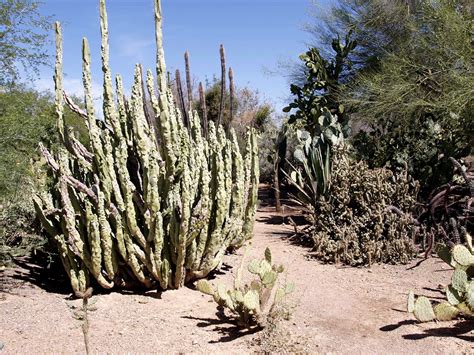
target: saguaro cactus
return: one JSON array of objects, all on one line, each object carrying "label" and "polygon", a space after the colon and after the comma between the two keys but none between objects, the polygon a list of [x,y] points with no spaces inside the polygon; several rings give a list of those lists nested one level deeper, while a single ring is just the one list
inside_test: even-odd
[{"label": "saguaro cactus", "polygon": [[[167,80],[161,28],[162,21],[160,0],[155,0],[156,40],[157,46],[157,93],[152,72],[147,72],[145,85],[141,66],[136,65],[134,82],[130,98],[125,99],[121,77],[117,75],[114,93],[109,62],[108,27],[105,0],[100,0],[103,77],[103,121],[96,118],[91,92],[90,53],[87,39],[83,40],[83,76],[86,112],[82,112],[76,107],[71,108],[86,119],[90,137],[90,146],[86,147],[76,140],[65,126],[63,115],[64,104],[71,104],[63,92],[62,83],[62,37],[60,24],[56,23],[56,60],[55,75],[57,128],[61,144],[54,156],[40,143],[41,150],[51,168],[54,183],[50,191],[34,198],[36,211],[46,231],[57,246],[63,263],[75,292],[85,292],[92,279],[103,288],[143,286],[147,287],[176,288],[193,279],[204,277],[219,266],[226,250],[243,244],[250,237],[255,211],[258,177],[256,132],[249,129],[246,149],[243,158],[233,131],[227,136],[222,127],[210,125],[208,138],[202,134],[200,120],[196,112],[189,111],[186,126],[180,111],[176,106]],[[145,86],[154,112],[146,110]]]}]

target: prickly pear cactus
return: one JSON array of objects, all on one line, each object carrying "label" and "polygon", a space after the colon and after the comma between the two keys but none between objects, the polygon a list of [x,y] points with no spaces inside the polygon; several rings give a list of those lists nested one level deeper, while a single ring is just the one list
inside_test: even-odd
[{"label": "prickly pear cactus", "polygon": [[[49,192],[35,198],[35,208],[45,230],[56,244],[75,293],[84,292],[92,280],[103,288],[147,287],[178,288],[188,281],[204,277],[219,266],[226,249],[241,245],[251,237],[257,199],[257,189],[259,176],[257,138],[254,130],[248,130],[246,153],[242,156],[234,131],[226,133],[222,126],[210,124],[206,139],[201,131],[201,121],[195,112],[188,112],[189,120],[185,122],[176,106],[167,79],[163,47],[161,4],[159,0],[155,0],[156,40],[157,46],[157,79],[149,70],[144,81],[141,66],[136,65],[134,82],[130,98],[125,97],[121,77],[117,75],[114,92],[109,61],[108,28],[105,0],[100,0],[100,23],[102,38],[103,98],[103,119],[99,119],[95,111],[92,97],[91,56],[87,39],[83,41],[83,77],[86,112],[74,106],[63,92],[62,79],[62,37],[60,24],[56,23],[55,105],[60,146],[54,156],[41,144],[40,148],[51,169],[54,183]],[[64,125],[64,103],[86,120],[90,137],[90,146],[83,146]]]},{"label": "prickly pear cactus", "polygon": [[468,234],[467,241],[467,246],[461,245],[456,245],[452,248],[444,246],[438,246],[438,253],[442,259],[455,269],[451,278],[451,284],[446,287],[446,295],[447,301],[439,303],[434,306],[426,297],[422,296],[416,298],[413,292],[409,292],[407,312],[413,313],[417,320],[424,322],[435,320],[442,321],[449,321],[461,316],[470,318],[474,318],[474,251],[471,238]]},{"label": "prickly pear cactus", "polygon": [[242,280],[244,264],[244,259],[236,275],[233,288],[229,288],[225,285],[219,283],[215,288],[206,280],[199,280],[196,285],[198,290],[206,294],[213,296],[215,302],[221,307],[228,309],[236,318],[237,324],[243,328],[250,328],[256,326],[263,327],[267,324],[267,320],[282,302],[287,295],[294,291],[294,283],[286,283],[277,287],[278,276],[284,271],[284,267],[281,265],[272,264],[272,257],[270,249],[266,248],[264,258],[260,260],[255,259],[248,264],[247,269],[249,273],[256,276],[254,280],[246,284],[242,284]]}]

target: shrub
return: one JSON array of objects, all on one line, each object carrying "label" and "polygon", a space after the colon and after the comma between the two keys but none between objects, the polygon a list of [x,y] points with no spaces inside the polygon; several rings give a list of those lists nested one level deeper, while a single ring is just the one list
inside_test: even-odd
[{"label": "shrub", "polygon": [[412,27],[407,41],[404,36],[399,48],[386,52],[378,70],[361,72],[343,91],[341,102],[355,112],[350,120],[363,128],[355,137],[354,144],[360,158],[366,159],[371,167],[396,167],[407,165],[410,175],[420,182],[423,198],[434,188],[449,181],[454,173],[448,157],[458,159],[470,154],[473,148],[474,122],[472,118],[474,89],[472,83],[474,79],[472,60],[472,7],[462,5],[460,1],[440,0],[438,1],[420,1],[416,11],[408,20]]},{"label": "shrub", "polygon": [[[332,165],[330,176],[325,185],[327,190],[323,195],[321,190],[314,198],[308,217],[312,224],[309,233],[314,242],[314,255],[324,262],[339,262],[350,265],[370,264],[375,262],[394,263],[407,263],[417,254],[414,242],[416,228],[410,215],[398,215],[392,211],[412,211],[415,206],[418,189],[418,183],[409,177],[406,171],[394,173],[387,169],[369,169],[366,163],[354,161],[349,157],[346,147],[333,148]],[[321,163],[327,160],[322,158]]]}]

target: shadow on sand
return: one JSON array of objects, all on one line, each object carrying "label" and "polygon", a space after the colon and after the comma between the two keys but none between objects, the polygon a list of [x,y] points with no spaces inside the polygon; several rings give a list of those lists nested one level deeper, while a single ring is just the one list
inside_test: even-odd
[{"label": "shadow on sand", "polygon": [[236,322],[226,316],[222,307],[218,306],[216,314],[216,318],[202,318],[190,316],[183,316],[182,318],[199,321],[196,324],[196,326],[202,328],[215,326],[211,331],[216,332],[222,336],[217,340],[212,340],[208,342],[212,344],[214,343],[230,342],[242,337],[245,336],[255,334],[263,328],[257,327],[253,327],[249,329],[243,329],[237,326]]},{"label": "shadow on sand", "polygon": [[[420,333],[406,334],[402,336],[404,339],[411,340],[418,340],[427,338],[432,337],[440,337],[444,338],[449,337],[457,338],[462,340],[470,342],[474,342],[474,322],[471,320],[463,320],[455,323],[446,323],[450,324],[445,327],[422,329]],[[393,331],[403,326],[419,324],[414,320],[403,320],[398,323],[394,324],[387,325],[380,328],[380,330],[386,332]]]}]

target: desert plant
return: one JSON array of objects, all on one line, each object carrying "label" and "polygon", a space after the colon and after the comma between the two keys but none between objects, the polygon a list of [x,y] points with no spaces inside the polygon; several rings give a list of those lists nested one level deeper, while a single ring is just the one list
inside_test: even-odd
[{"label": "desert plant", "polygon": [[55,75],[57,128],[61,144],[54,157],[44,146],[39,146],[51,168],[54,184],[49,192],[35,198],[35,208],[45,230],[56,243],[63,263],[76,294],[85,292],[92,278],[103,288],[140,286],[148,288],[160,285],[162,289],[177,288],[187,281],[204,277],[220,265],[223,255],[229,247],[238,247],[251,237],[256,205],[259,174],[257,137],[255,131],[248,130],[246,151],[243,158],[233,131],[227,137],[223,127],[209,123],[208,139],[202,137],[200,120],[195,112],[189,112],[189,128],[185,126],[182,117],[173,100],[173,96],[167,80],[162,39],[162,17],[160,0],[155,1],[158,95],[152,72],[147,71],[146,84],[153,111],[145,110],[146,102],[141,67],[136,66],[134,83],[130,100],[124,97],[121,77],[117,75],[115,103],[109,62],[108,27],[105,0],[101,0],[100,4],[104,85],[103,120],[96,120],[91,92],[90,53],[87,39],[83,40],[83,77],[87,112],[80,113],[87,121],[91,144],[88,148],[76,140],[65,127],[63,117],[64,97],[62,87],[62,37],[60,24],[56,23],[56,64]]},{"label": "desert plant", "polygon": [[474,210],[472,207],[474,200],[474,180],[471,172],[465,171],[465,167],[458,161],[451,157],[449,159],[454,166],[458,174],[451,181],[436,188],[430,194],[427,203],[421,205],[420,212],[417,218],[417,223],[423,226],[424,232],[424,237],[422,246],[425,250],[425,256],[428,257],[437,243],[442,243],[450,246],[466,242],[466,236],[473,232]]},{"label": "desert plant", "polygon": [[278,307],[283,301],[286,295],[290,294],[294,289],[294,283],[287,283],[280,285],[277,283],[279,276],[284,270],[284,266],[273,264],[272,255],[270,249],[266,247],[263,260],[254,259],[248,264],[247,268],[250,273],[259,277],[244,285],[242,281],[245,257],[242,261],[241,265],[234,280],[233,288],[229,288],[224,284],[219,283],[215,289],[207,280],[199,280],[196,286],[200,292],[213,296],[214,301],[221,307],[226,307],[236,318],[238,326],[245,328],[250,328],[254,326],[265,327],[269,318],[277,311]]},{"label": "desert plant", "polygon": [[452,249],[444,245],[439,245],[438,250],[438,256],[454,269],[451,280],[451,284],[446,287],[446,295],[447,301],[437,303],[434,307],[428,298],[424,296],[415,297],[413,291],[409,292],[407,308],[408,312],[413,313],[417,320],[424,322],[435,320],[442,321],[452,320],[460,316],[474,318],[474,249],[472,243],[472,239],[468,234],[467,239],[467,247],[458,243]]},{"label": "desert plant", "polygon": [[[353,161],[349,156],[347,147],[342,146],[333,150],[330,184],[322,198],[318,195],[312,205],[313,209],[307,216],[312,225],[304,232],[312,237],[314,244],[314,255],[321,260],[327,262],[340,262],[351,265],[370,264],[377,262],[394,263],[406,263],[416,255],[415,239],[419,228],[413,223],[413,218],[408,214],[397,215],[394,211],[395,206],[404,211],[412,211],[416,203],[418,185],[404,170],[394,173],[387,169],[369,169],[365,162]],[[324,185],[315,179],[313,184]],[[318,194],[325,190],[319,187]]]},{"label": "desert plant", "polygon": [[297,137],[300,144],[294,152],[294,158],[302,168],[300,169],[289,163],[293,170],[290,174],[286,174],[289,182],[297,188],[297,194],[293,196],[293,200],[304,207],[308,210],[314,213],[320,200],[326,198],[329,190],[331,179],[332,162],[331,157],[332,151],[344,143],[344,138],[341,126],[337,121],[337,116],[331,114],[328,109],[322,108],[322,114],[318,119],[312,135],[308,132],[303,130],[297,130]]},{"label": "desert plant", "polygon": [[345,112],[344,106],[339,103],[337,94],[341,85],[341,75],[343,71],[347,66],[352,66],[347,56],[356,48],[357,43],[351,39],[352,32],[350,31],[345,38],[344,45],[339,37],[333,40],[332,47],[335,53],[334,59],[328,60],[324,59],[316,48],[311,48],[305,53],[300,56],[300,60],[303,61],[305,77],[302,85],[292,84],[290,88],[292,95],[296,96],[293,101],[288,106],[283,109],[284,112],[292,112],[287,123],[292,124],[298,121],[303,122],[305,130],[309,131],[312,136],[319,135],[320,122],[319,121],[321,116],[325,116],[327,111],[335,115],[336,120],[341,124],[345,136],[349,134],[348,118]]},{"label": "desert plant", "polygon": [[[0,264],[9,264],[16,257],[24,256],[43,248],[47,239],[38,232],[38,226],[32,201],[32,197],[48,183],[46,169],[37,148],[38,140],[46,140],[52,147],[58,143],[54,133],[54,106],[52,96],[48,93],[41,93],[27,88],[23,85],[10,86],[7,90],[0,90]],[[85,124],[73,113],[66,110],[64,119],[67,124],[74,127],[78,135],[78,141],[87,142]]]},{"label": "desert plant", "polygon": [[299,169],[290,164],[293,169],[290,175],[287,174],[288,181],[297,188],[297,193],[292,195],[294,201],[307,209],[311,214],[316,211],[321,199],[324,199],[328,192],[330,186],[331,170],[331,165],[330,150],[324,150],[319,146],[314,144],[312,139],[308,132],[304,131],[299,131],[298,133],[300,140],[308,142],[300,149],[296,149],[294,155],[296,160],[302,165],[302,169]]},{"label": "desert plant", "polygon": [[[407,22],[411,22],[409,33],[399,39],[397,48],[386,52],[378,70],[362,72],[343,90],[340,100],[352,112],[351,121],[361,128],[352,142],[360,158],[366,159],[371,167],[407,166],[411,175],[420,182],[422,195],[425,199],[432,189],[446,183],[452,178],[453,172],[449,157],[457,159],[470,155],[473,148],[474,122],[472,118],[474,89],[472,83],[474,79],[472,41],[472,5],[468,6],[466,1],[440,0],[436,1],[419,1],[419,5],[411,18],[407,17]],[[404,32],[393,32],[398,36]]]}]

